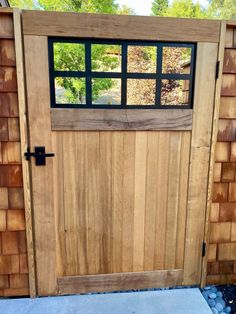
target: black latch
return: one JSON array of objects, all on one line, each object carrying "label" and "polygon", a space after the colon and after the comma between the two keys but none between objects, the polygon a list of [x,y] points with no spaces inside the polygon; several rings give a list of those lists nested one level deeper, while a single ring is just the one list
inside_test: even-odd
[{"label": "black latch", "polygon": [[217,61],[216,66],[216,70],[215,77],[216,81],[219,77],[220,63],[220,61]]},{"label": "black latch", "polygon": [[205,257],[206,253],[206,244],[204,241],[202,244],[202,257]]},{"label": "black latch", "polygon": [[30,148],[28,146],[27,151],[24,155],[26,159],[26,160],[30,160],[30,157],[35,157],[35,163],[37,166],[41,166],[46,165],[46,157],[54,157],[54,153],[45,153],[45,147],[43,146],[37,146],[33,149],[35,149],[35,152],[30,152]]}]

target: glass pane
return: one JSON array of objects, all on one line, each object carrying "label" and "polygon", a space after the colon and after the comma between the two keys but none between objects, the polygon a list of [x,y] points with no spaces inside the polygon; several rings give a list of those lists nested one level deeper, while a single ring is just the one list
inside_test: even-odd
[{"label": "glass pane", "polygon": [[55,43],[53,44],[54,52],[54,70],[59,71],[85,71],[85,45],[83,44],[71,43]]},{"label": "glass pane", "polygon": [[127,82],[127,105],[155,105],[156,84],[156,80],[152,79],[128,79]]},{"label": "glass pane", "polygon": [[92,81],[92,102],[93,104],[114,105],[120,105],[121,103],[121,79],[107,78],[94,78]]},{"label": "glass pane", "polygon": [[85,104],[86,102],[86,85],[85,78],[80,78],[56,77],[55,80],[55,93],[56,103],[59,104]]},{"label": "glass pane", "polygon": [[161,105],[188,105],[189,101],[189,81],[187,80],[162,80],[161,97]]},{"label": "glass pane", "polygon": [[184,73],[186,74],[190,74],[191,53],[191,48],[181,47],[163,47],[162,71],[162,73],[176,73],[180,74]]},{"label": "glass pane", "polygon": [[97,44],[93,44],[91,45],[92,67],[92,71],[107,72],[121,72],[121,46],[119,45]]},{"label": "glass pane", "polygon": [[129,46],[128,47],[128,59],[127,70],[128,72],[137,73],[156,73],[156,62],[157,48],[153,46],[135,46],[131,45]]}]

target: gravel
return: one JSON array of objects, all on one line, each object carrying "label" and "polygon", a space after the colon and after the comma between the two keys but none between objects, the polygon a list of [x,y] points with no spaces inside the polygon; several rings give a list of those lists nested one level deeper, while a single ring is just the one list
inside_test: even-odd
[{"label": "gravel", "polygon": [[[228,291],[228,296],[227,293],[227,288],[223,288],[226,286],[214,287],[216,286],[206,286],[202,291],[203,296],[207,302],[211,309],[213,314],[229,314],[227,313],[233,314],[235,313],[232,304],[233,306],[232,300],[232,296],[233,296],[235,300],[236,298],[236,285],[234,291],[230,290],[232,295],[231,297]],[[228,289],[229,291],[229,286]]]}]

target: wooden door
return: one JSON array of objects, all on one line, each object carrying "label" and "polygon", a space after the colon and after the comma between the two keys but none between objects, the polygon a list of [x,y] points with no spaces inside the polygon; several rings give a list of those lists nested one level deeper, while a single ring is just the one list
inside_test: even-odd
[{"label": "wooden door", "polygon": [[[217,59],[220,23],[216,21],[204,21],[169,19],[163,19],[148,17],[133,17],[66,14],[24,11],[23,18],[30,146],[32,152],[35,146],[45,146],[47,152],[56,154],[54,158],[47,158],[45,166],[36,166],[34,160],[31,161],[32,190],[34,222],[34,242],[36,257],[37,295],[50,295],[97,291],[108,291],[182,285],[196,285],[200,283],[203,239],[207,193],[207,186],[215,86],[215,72]],[[89,109],[51,109],[48,57],[48,36],[69,36],[89,38],[105,38],[135,40],[153,40],[189,42],[196,43],[197,47],[195,70],[193,109],[173,109],[145,111],[129,111],[125,113],[115,109],[104,109],[102,119],[101,112]]]}]

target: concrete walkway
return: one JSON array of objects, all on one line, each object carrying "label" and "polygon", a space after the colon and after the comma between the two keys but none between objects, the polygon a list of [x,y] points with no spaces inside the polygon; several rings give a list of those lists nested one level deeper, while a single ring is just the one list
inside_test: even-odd
[{"label": "concrete walkway", "polygon": [[56,297],[38,298],[33,300],[29,299],[16,299],[0,300],[0,313],[7,314],[173,314],[213,314],[198,289],[194,288],[192,289],[181,289],[154,291],[126,293],[114,293],[95,295],[83,295]]}]

